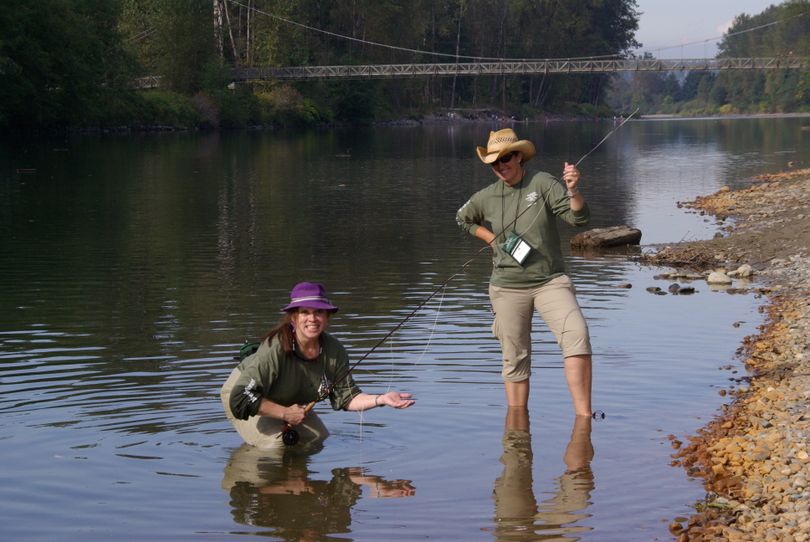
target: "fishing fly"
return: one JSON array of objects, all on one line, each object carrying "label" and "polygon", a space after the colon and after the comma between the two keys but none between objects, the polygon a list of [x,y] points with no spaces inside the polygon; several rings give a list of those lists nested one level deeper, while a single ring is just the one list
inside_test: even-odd
[{"label": "fishing fly", "polygon": [[[305,406],[305,415],[311,411],[317,403],[327,398],[336,384],[347,378],[356,367],[366,359],[414,316],[434,297],[454,279],[462,275],[471,263],[488,248],[490,248],[493,242],[516,224],[519,218],[544,198],[538,197],[529,202],[528,206],[517,215],[514,220],[507,225],[487,243],[460,266],[458,270],[443,281],[423,300],[419,303],[355,362],[350,365],[342,374],[336,375],[331,382],[324,378],[318,391],[318,397]],[[632,118],[638,112],[638,108],[626,117],[609,132],[593,147],[576,162],[574,166],[579,166],[585,159],[597,149]],[[282,431],[282,440],[285,445],[291,446],[297,444],[300,438],[298,432],[288,423]],[[597,419],[597,412],[603,420],[605,414],[598,410],[592,416]],[[513,250],[521,250],[518,245]]]}]

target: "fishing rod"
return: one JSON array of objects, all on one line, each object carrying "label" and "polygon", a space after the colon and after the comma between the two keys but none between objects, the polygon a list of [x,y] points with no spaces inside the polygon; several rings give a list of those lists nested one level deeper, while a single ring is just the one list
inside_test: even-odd
[{"label": "fishing rod", "polygon": [[[542,198],[538,198],[533,201],[522,211],[516,215],[515,219],[506,226],[480,249],[473,254],[458,270],[447,278],[422,301],[407,315],[380,339],[355,362],[349,366],[341,376],[330,383],[323,381],[319,387],[319,394],[317,399],[312,401],[306,405],[304,413],[305,417],[312,410],[317,403],[328,397],[335,385],[345,379],[360,363],[366,359],[408,321],[420,311],[428,302],[454,279],[462,274],[467,267],[497,239],[516,224],[519,218],[535,205]],[[574,164],[577,168],[581,162],[598,148],[639,111],[637,107],[632,113],[625,118]],[[288,423],[282,431],[282,439],[285,445],[295,445],[299,440],[299,433]]]},{"label": "fishing rod", "polygon": [[631,118],[640,110],[637,107],[631,114],[620,122],[614,129],[607,133],[607,135],[589,151],[578,160],[574,165],[577,166],[587,157],[599,147],[614,133],[619,129]]}]

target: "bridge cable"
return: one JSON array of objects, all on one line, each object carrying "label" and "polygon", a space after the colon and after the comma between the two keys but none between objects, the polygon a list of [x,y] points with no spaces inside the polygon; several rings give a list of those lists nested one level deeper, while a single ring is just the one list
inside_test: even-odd
[{"label": "bridge cable", "polygon": [[[470,60],[489,61],[513,61],[517,62],[538,61],[591,60],[610,58],[622,58],[622,53],[578,57],[546,58],[514,58],[474,56],[428,51],[381,43],[353,37],[314,27],[261,10],[254,6],[246,5],[236,0],[225,0],[232,4],[292,25],[338,38],[363,44],[417,54]],[[719,37],[709,38],[683,44],[657,48],[655,50],[660,51],[698,43],[702,43],[739,35],[786,22],[792,19],[803,16],[807,12],[803,12],[788,18],[775,21]]]}]

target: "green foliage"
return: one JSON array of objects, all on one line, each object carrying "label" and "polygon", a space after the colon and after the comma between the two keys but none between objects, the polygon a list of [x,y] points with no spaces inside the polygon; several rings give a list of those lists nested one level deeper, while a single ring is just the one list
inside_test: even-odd
[{"label": "green foliage", "polygon": [[139,116],[140,122],[147,125],[166,125],[179,128],[194,128],[202,123],[203,119],[196,109],[191,99],[187,96],[167,90],[149,90],[141,94],[144,106],[141,110]]},{"label": "green foliage", "polygon": [[0,10],[0,76],[3,80],[0,90],[0,125],[12,126],[39,125],[84,125],[107,118],[106,108],[114,111],[110,117],[125,116],[130,105],[127,98],[119,99],[117,93],[128,93],[126,87],[134,73],[134,64],[124,51],[122,40],[115,27],[119,14],[119,2],[112,0],[40,0],[36,2],[21,2]]},{"label": "green foliage", "polygon": [[203,69],[201,80],[201,88],[208,92],[218,91],[227,88],[232,81],[230,73],[231,71],[230,67],[225,65],[221,60],[211,57],[207,62]]},{"label": "green foliage", "polygon": [[[777,70],[759,71],[738,70],[714,73],[689,72],[675,88],[666,78],[672,78],[672,74],[637,74],[631,81],[620,77],[614,78],[609,99],[614,107],[625,106],[630,100],[640,103],[644,113],[665,112],[677,112],[683,114],[713,114],[785,112],[810,110],[810,96],[807,91],[810,78],[806,71]],[[761,13],[753,16],[743,14],[737,17],[719,46],[721,57],[810,57],[810,19],[806,15],[810,10],[810,0],[790,0],[778,5],[772,5]]]},{"label": "green foliage", "polygon": [[373,120],[375,116],[375,108],[377,104],[379,86],[378,82],[356,81],[351,81],[336,85],[336,92],[332,96],[331,105],[335,112],[335,120],[359,124],[367,123]]},{"label": "green foliage", "polygon": [[[164,76],[165,84],[173,90],[189,94],[201,89],[204,75],[215,55],[214,47],[212,2],[203,0],[126,0],[126,13],[121,25],[131,31],[138,30],[130,39],[140,47],[138,57],[145,68],[150,74],[160,74]],[[144,39],[135,40],[145,35]]]},{"label": "green foliage", "polygon": [[259,107],[259,100],[248,88],[243,86],[232,90],[229,89],[221,90],[213,94],[215,100],[219,108],[220,116],[220,127],[227,128],[243,128],[257,123]]},{"label": "green foliage", "polygon": [[311,125],[321,121],[330,121],[334,119],[330,112],[319,110],[311,100],[305,98],[291,85],[284,84],[274,86],[270,88],[258,90],[256,94],[258,101],[259,120],[261,124],[286,127],[297,127]]},{"label": "green foliage", "polygon": [[[585,115],[610,115],[609,106],[625,112],[639,107],[643,113],[786,111],[810,109],[810,79],[806,73],[789,71],[668,74],[649,73],[610,78],[605,75],[524,75],[305,82],[290,84],[230,85],[233,66],[383,64],[509,58],[544,59],[626,54],[638,45],[634,37],[639,17],[636,0],[372,0],[247,0],[237,3],[224,0],[40,0],[18,3],[0,12],[0,126],[70,126],[166,124],[187,127],[299,126],[322,122],[364,123],[407,115],[418,116],[448,106],[496,110],[525,117],[548,111]],[[720,45],[721,56],[810,56],[810,18],[800,16],[810,10],[810,0],[789,0],[755,15],[739,15]],[[130,82],[143,75],[162,75],[161,91],[134,91]]]}]

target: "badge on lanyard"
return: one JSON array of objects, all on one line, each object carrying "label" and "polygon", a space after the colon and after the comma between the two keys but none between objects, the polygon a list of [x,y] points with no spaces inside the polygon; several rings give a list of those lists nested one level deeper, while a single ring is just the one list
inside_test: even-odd
[{"label": "badge on lanyard", "polygon": [[513,231],[509,233],[506,240],[502,245],[502,249],[517,261],[518,264],[522,265],[532,250],[530,245]]}]

